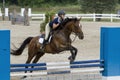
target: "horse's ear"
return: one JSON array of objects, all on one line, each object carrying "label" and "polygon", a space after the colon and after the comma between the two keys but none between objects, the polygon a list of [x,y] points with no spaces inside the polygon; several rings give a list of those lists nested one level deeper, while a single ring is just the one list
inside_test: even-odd
[{"label": "horse's ear", "polygon": [[77,20],[81,21],[82,17],[81,17]]}]

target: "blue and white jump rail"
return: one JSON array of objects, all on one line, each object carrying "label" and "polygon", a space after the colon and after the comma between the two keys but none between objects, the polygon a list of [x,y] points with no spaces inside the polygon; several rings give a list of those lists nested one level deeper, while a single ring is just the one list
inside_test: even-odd
[{"label": "blue and white jump rail", "polygon": [[[73,73],[86,72],[101,71],[103,71],[103,68],[96,68],[99,67],[103,67],[103,64],[100,64],[104,61],[96,60],[88,60],[84,61],[76,61],[71,63],[67,62],[63,62],[51,63],[53,62],[49,63],[45,63],[29,64],[11,64],[11,72],[20,72],[29,71],[33,71],[33,73],[29,73],[29,72],[24,74],[22,73],[16,73],[18,74],[14,73],[10,75],[12,76],[19,76],[28,75],[26,76],[31,75],[44,75],[59,74],[64,74]],[[34,70],[35,71],[40,71],[36,73],[36,72],[34,74]],[[31,66],[34,66],[34,68],[31,68]],[[26,69],[25,68],[25,67],[30,67]],[[85,68],[83,69],[79,69],[81,68]],[[86,68],[90,68],[89,69],[85,69]]]},{"label": "blue and white jump rail", "polygon": [[[68,73],[85,72],[89,72],[100,71],[100,72],[102,75],[102,80],[120,80],[120,27],[116,27],[112,26],[114,27],[101,27],[101,31],[100,50],[100,60],[78,61],[72,62],[74,63],[64,62],[50,63],[46,63],[28,64],[12,64],[10,65],[10,31],[0,31],[0,36],[2,36],[2,38],[0,40],[0,71],[2,74],[1,76],[0,74],[1,79],[6,80],[11,80],[9,79],[10,77],[8,76],[17,76],[40,75],[58,74],[65,73],[63,74]],[[30,67],[27,69],[23,68],[26,66],[34,66],[34,68],[30,68]],[[24,74],[23,71],[33,71],[33,73],[29,73],[29,72]],[[20,73],[15,73],[18,72]],[[3,62],[4,60],[4,64]],[[38,71],[39,70],[41,71]]]}]

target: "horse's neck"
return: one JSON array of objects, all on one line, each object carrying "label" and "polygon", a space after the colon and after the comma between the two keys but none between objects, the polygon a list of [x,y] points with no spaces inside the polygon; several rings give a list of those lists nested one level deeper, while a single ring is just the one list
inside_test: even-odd
[{"label": "horse's neck", "polygon": [[69,25],[65,25],[67,26],[62,26],[62,29],[57,29],[54,33],[54,35],[60,36],[61,35],[67,39],[69,39],[72,31],[69,29]]},{"label": "horse's neck", "polygon": [[70,37],[71,32],[73,32],[67,27],[69,26],[66,26],[62,29],[64,30],[62,30],[66,37]]},{"label": "horse's neck", "polygon": [[69,30],[62,28],[64,29],[58,30],[57,29],[54,33],[54,36],[60,36],[58,37],[62,36],[64,40],[65,38],[66,40],[70,39],[70,36],[71,32]]}]

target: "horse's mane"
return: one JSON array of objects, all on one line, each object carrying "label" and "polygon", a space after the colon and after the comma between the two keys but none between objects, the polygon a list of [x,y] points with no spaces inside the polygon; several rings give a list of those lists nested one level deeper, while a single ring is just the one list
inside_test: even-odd
[{"label": "horse's mane", "polygon": [[61,23],[61,25],[65,26],[67,22],[68,23],[70,21],[77,21],[77,18],[68,18],[68,17],[64,19]]},{"label": "horse's mane", "polygon": [[77,21],[77,18],[68,18],[68,17],[64,19],[60,24],[60,28],[61,30],[64,26],[65,27],[66,24],[71,21]]},{"label": "horse's mane", "polygon": [[57,31],[62,30],[64,27],[65,29],[65,26],[68,22],[73,21],[77,21],[77,18],[67,18],[69,17],[65,18],[60,24],[59,27],[56,28]]}]

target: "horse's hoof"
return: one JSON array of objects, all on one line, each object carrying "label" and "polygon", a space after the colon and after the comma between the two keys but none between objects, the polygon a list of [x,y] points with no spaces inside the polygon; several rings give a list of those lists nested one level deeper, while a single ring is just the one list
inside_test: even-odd
[{"label": "horse's hoof", "polygon": [[71,60],[72,56],[70,56],[69,55],[68,60]]},{"label": "horse's hoof", "polygon": [[72,56],[71,56],[67,59],[70,60],[70,63],[74,62],[74,58],[73,60]]},{"label": "horse's hoof", "polygon": [[24,76],[20,79],[24,79],[28,76]]},{"label": "horse's hoof", "polygon": [[71,61],[70,59],[70,63],[74,62],[73,58]]}]

